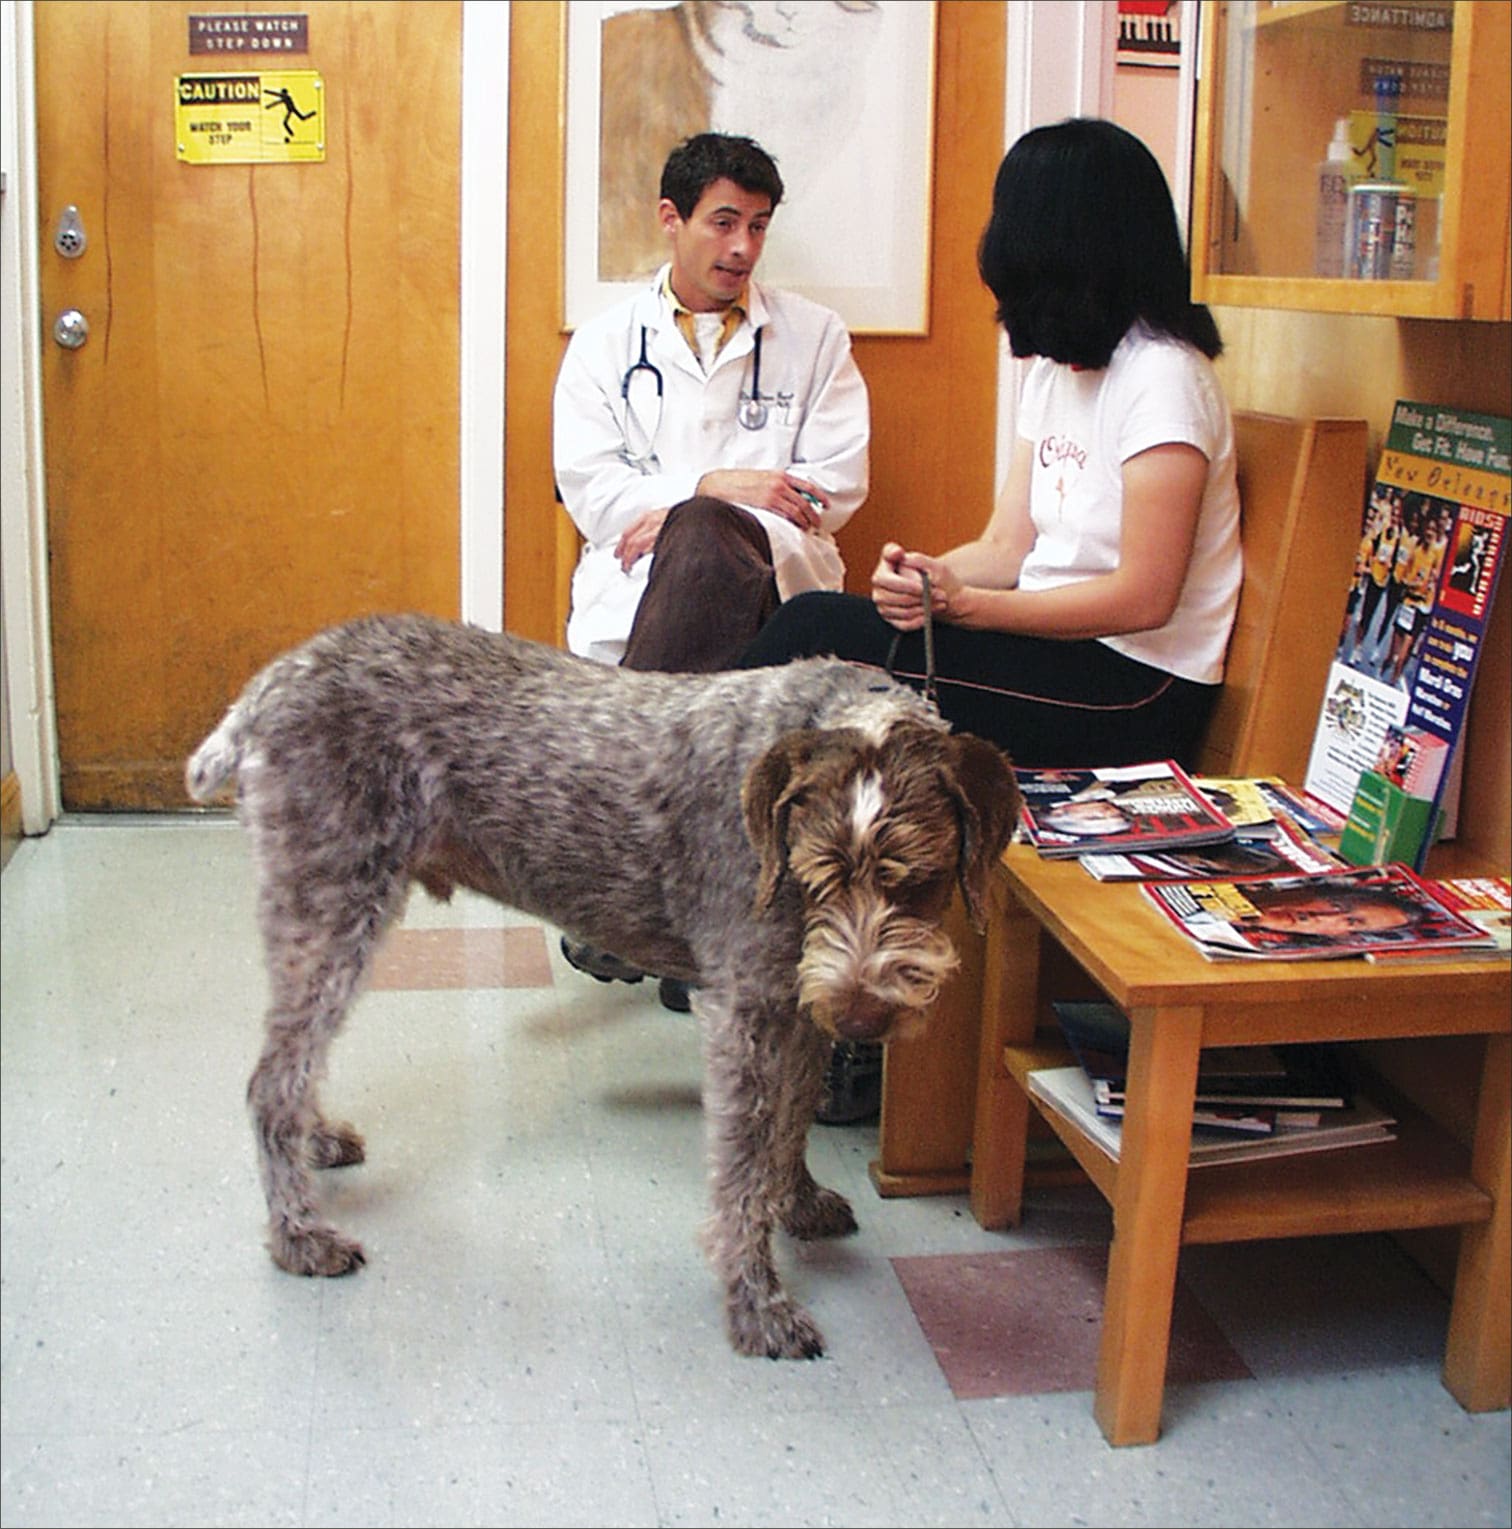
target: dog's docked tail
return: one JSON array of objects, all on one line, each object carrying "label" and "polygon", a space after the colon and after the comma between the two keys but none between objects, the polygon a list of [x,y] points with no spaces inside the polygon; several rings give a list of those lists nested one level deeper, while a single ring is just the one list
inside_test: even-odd
[{"label": "dog's docked tail", "polygon": [[187,762],[185,773],[186,790],[193,800],[203,803],[212,800],[234,776],[241,762],[246,729],[238,725],[242,712],[242,702],[238,702],[227,713],[219,725],[199,746]]},{"label": "dog's docked tail", "polygon": [[197,802],[208,802],[233,781],[242,764],[255,722],[261,710],[261,703],[275,677],[273,671],[281,666],[272,663],[254,678],[227,711],[219,724],[196,749],[186,764],[185,783],[188,794]]}]

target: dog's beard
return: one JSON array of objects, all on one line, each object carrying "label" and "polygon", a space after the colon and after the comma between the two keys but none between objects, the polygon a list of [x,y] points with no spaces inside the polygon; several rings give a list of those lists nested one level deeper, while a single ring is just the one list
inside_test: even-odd
[{"label": "dog's beard", "polygon": [[866,896],[838,899],[811,914],[798,967],[799,1001],[820,1027],[840,1041],[878,1041],[905,1038],[919,1031],[944,982],[959,963],[950,939],[933,925],[901,913],[887,903]]}]

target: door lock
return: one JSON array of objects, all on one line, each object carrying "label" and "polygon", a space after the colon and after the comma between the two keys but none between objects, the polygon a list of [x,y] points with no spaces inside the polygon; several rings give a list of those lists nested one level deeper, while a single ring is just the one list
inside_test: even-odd
[{"label": "door lock", "polygon": [[61,256],[70,259],[76,259],[84,253],[88,240],[76,205],[70,204],[63,209],[54,236],[54,247]]}]

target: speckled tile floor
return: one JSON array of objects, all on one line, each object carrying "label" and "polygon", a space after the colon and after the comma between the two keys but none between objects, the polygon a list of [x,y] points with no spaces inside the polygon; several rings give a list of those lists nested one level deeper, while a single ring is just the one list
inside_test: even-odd
[{"label": "speckled tile floor", "polygon": [[652,985],[605,987],[567,968],[551,931],[465,895],[442,907],[417,891],[377,980],[334,1049],[327,1099],[368,1134],[369,1162],[321,1184],[336,1221],[364,1238],[370,1262],[346,1281],[302,1281],[277,1272],[261,1249],[261,1199],[242,1102],[264,1001],[246,844],[234,823],[217,819],[69,820],[17,850],[0,877],[2,1076],[0,1520],[23,1525],[1509,1525],[1509,1416],[1465,1414],[1438,1383],[1448,1302],[1388,1238],[1364,1237],[1187,1250],[1160,1444],[1114,1452],[1093,1423],[1089,1385],[1109,1216],[1090,1188],[1037,1193],[1014,1233],[981,1232],[960,1197],[881,1201],[866,1179],[876,1125],[814,1128],[810,1158],[817,1176],[852,1196],[863,1230],[841,1244],[781,1247],[787,1278],[827,1331],[827,1357],[804,1365],[738,1360],[726,1349],[716,1289],[695,1242],[703,1210],[697,1021],[662,1010]]}]

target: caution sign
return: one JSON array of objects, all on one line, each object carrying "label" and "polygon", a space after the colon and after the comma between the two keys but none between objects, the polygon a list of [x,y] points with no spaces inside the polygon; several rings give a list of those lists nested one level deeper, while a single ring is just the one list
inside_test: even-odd
[{"label": "caution sign", "polygon": [[325,160],[324,98],[322,78],[317,70],[223,72],[181,75],[175,79],[175,128],[178,159],[191,164],[295,163]]}]

